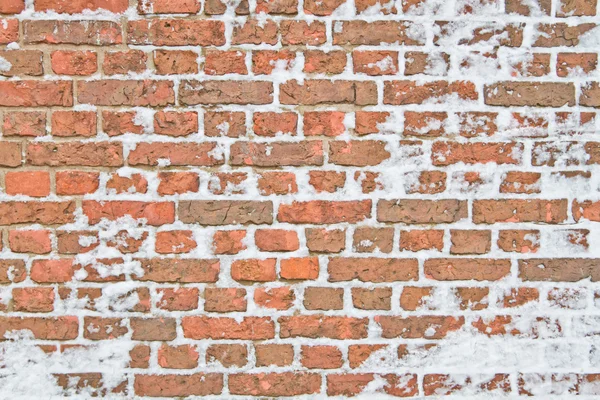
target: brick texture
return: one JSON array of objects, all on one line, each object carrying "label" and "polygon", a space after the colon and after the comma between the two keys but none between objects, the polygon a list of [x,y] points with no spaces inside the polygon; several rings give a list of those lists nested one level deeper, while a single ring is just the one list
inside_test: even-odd
[{"label": "brick texture", "polygon": [[396,398],[571,398],[600,396],[600,195],[599,84],[598,53],[600,30],[596,0],[0,0],[0,398],[187,398]]}]

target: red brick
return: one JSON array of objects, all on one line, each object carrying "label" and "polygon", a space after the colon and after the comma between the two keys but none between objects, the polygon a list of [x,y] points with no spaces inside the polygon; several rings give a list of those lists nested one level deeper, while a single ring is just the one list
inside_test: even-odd
[{"label": "red brick", "polygon": [[205,46],[221,46],[225,44],[225,27],[223,21],[209,20],[161,19],[130,20],[127,25],[127,40],[129,44],[164,46],[194,45]]},{"label": "red brick", "polygon": [[4,316],[0,318],[0,337],[4,339],[6,333],[21,330],[30,330],[33,334],[34,338],[42,340],[71,340],[77,338],[79,327],[79,322],[77,317],[73,316],[47,317],[6,317]]},{"label": "red brick", "polygon": [[444,232],[441,230],[414,230],[404,231],[404,230],[400,232],[400,250],[404,250],[414,252],[424,250],[435,250],[442,251],[444,243]]},{"label": "red brick", "polygon": [[[572,83],[536,82],[502,82],[484,86],[484,97],[486,105],[501,106],[519,106],[560,107],[564,105],[574,106],[575,102],[575,88]],[[554,95],[550,98],[545,95],[550,91]]]},{"label": "red brick", "polygon": [[33,288],[16,288],[12,290],[13,306],[15,311],[32,312],[50,312],[54,310],[54,288],[31,287]]},{"label": "red brick", "polygon": [[[294,66],[295,60],[295,53],[287,50],[278,51],[270,50],[260,50],[252,52],[252,70],[255,74],[264,75],[269,75],[274,71],[278,71],[282,69],[289,70]],[[265,3],[263,4],[272,4],[276,2]]]},{"label": "red brick", "polygon": [[51,132],[53,136],[64,137],[81,136],[88,137],[96,135],[96,112],[90,112],[56,111],[52,113]]},{"label": "red brick", "polygon": [[198,364],[199,355],[197,350],[192,345],[187,345],[171,346],[164,343],[158,350],[158,363],[162,368],[175,369],[190,369],[195,368]]},{"label": "red brick", "polygon": [[89,51],[55,51],[51,53],[51,59],[52,69],[56,74],[69,75],[91,75],[97,71],[97,56],[95,52]]},{"label": "red brick", "polygon": [[44,197],[50,195],[50,174],[45,171],[24,171],[20,172],[8,172],[5,176],[5,189],[7,194],[12,195],[25,195],[35,197]]},{"label": "red brick", "polygon": [[179,259],[167,258],[156,258],[152,259],[144,259],[140,260],[144,274],[136,278],[137,280],[159,282],[187,283],[216,282],[220,271],[220,265],[218,260]]},{"label": "red brick", "polygon": [[56,191],[58,195],[81,195],[95,192],[99,186],[99,173],[95,172],[73,171],[58,171],[55,176],[56,182]]},{"label": "red brick", "polygon": [[248,363],[248,351],[246,346],[242,344],[218,344],[209,346],[206,352],[206,363],[213,364],[217,362],[226,368],[233,367],[242,367]]},{"label": "red brick", "polygon": [[196,112],[183,112],[159,111],[154,116],[154,132],[159,134],[178,137],[181,136],[186,136],[190,134],[198,132],[198,117]]},{"label": "red brick", "polygon": [[17,260],[5,259],[0,261],[0,283],[4,284],[14,282],[19,282],[23,281],[26,277],[27,273],[25,266],[24,260]]},{"label": "red brick", "polygon": [[136,148],[129,153],[128,161],[130,165],[146,165],[155,166],[166,160],[167,164],[173,166],[210,166],[223,164],[223,157],[218,154],[215,155],[213,151],[218,148],[216,143],[208,142],[199,143],[177,142],[151,143],[143,142],[138,144]]},{"label": "red brick", "polygon": [[446,96],[455,96],[462,100],[478,100],[478,95],[475,86],[472,82],[464,81],[455,81],[451,82],[443,81],[436,81],[419,84],[414,81],[386,81],[384,84],[384,104],[398,105],[415,104],[421,104],[425,102],[438,101]]},{"label": "red brick", "polygon": [[555,258],[551,259],[535,259],[519,260],[519,276],[521,280],[528,281],[552,281],[575,282],[588,278],[593,282],[600,280],[598,272],[598,259],[576,258],[572,259],[566,258]]},{"label": "red brick", "polygon": [[305,59],[304,68],[304,72],[309,73],[341,74],[346,67],[347,59],[346,53],[342,51],[332,51],[326,52],[318,50],[307,50],[304,54]]},{"label": "red brick", "polygon": [[134,389],[136,395],[141,396],[166,397],[175,397],[198,396],[217,395],[221,393],[223,386],[223,375],[216,373],[195,373],[197,374],[185,375],[176,374],[170,375],[145,375],[135,374]]},{"label": "red brick", "polygon": [[175,99],[175,95],[173,89],[173,82],[163,81],[144,80],[128,81],[105,79],[106,80],[83,81],[78,81],[78,100],[80,103],[104,106],[116,106],[120,105],[139,106],[166,106],[174,103]]},{"label": "red brick", "polygon": [[455,222],[467,217],[467,205],[465,201],[455,200],[424,200],[403,199],[399,200],[379,200],[377,207],[377,220],[381,222],[399,222],[411,224],[448,223]]},{"label": "red brick", "polygon": [[280,338],[286,338],[301,337],[314,338],[321,337],[333,339],[363,339],[367,337],[367,332],[368,318],[358,318],[334,316],[312,315],[299,315],[297,316],[283,316],[278,319],[280,326]]},{"label": "red brick", "polygon": [[50,231],[44,230],[11,230],[8,237],[11,250],[18,253],[24,253],[47,254],[52,250],[52,244],[50,235]]},{"label": "red brick", "polygon": [[17,42],[19,38],[19,21],[16,19],[2,19],[0,25],[0,44],[7,44],[13,42]]},{"label": "red brick", "polygon": [[9,202],[0,202],[0,225],[7,225],[25,223],[36,223],[52,225],[53,224],[62,224],[74,221],[75,203],[71,201],[51,202],[52,201],[38,202],[25,202],[21,201]]},{"label": "red brick", "polygon": [[184,288],[183,287],[176,289],[172,289],[168,288],[158,289],[157,293],[161,300],[157,302],[157,306],[161,309],[172,311],[185,311],[196,310],[198,307],[199,290],[196,288]]},{"label": "red brick", "polygon": [[272,365],[281,366],[291,365],[293,360],[294,352],[292,345],[284,344],[256,344],[255,346],[256,366],[268,366]]},{"label": "red brick", "polygon": [[123,13],[128,7],[128,0],[45,0],[35,0],[35,11],[48,11],[52,10],[59,13],[66,13],[73,14],[80,13],[87,9],[92,11],[101,10],[106,10],[115,13]]},{"label": "red brick", "polygon": [[102,68],[105,74],[109,75],[122,74],[126,74],[130,72],[137,73],[142,73],[146,68],[147,54],[140,50],[130,50],[126,51],[105,52],[104,59],[102,64]]},{"label": "red brick", "polygon": [[398,71],[398,52],[394,51],[353,51],[352,55],[354,70],[355,73],[362,73],[373,76],[382,75],[395,75]]},{"label": "red brick", "polygon": [[185,13],[194,14],[200,12],[200,4],[198,0],[149,0],[151,1],[143,0],[139,0],[138,7],[139,14],[158,14]]},{"label": "red brick", "polygon": [[155,50],[153,56],[157,74],[164,75],[194,73],[198,73],[198,54],[192,51],[186,50]]},{"label": "red brick", "polygon": [[33,107],[60,106],[69,107],[73,105],[73,93],[72,82],[60,80],[61,81],[32,81],[23,80],[19,81],[0,81],[0,91],[4,94],[0,99],[0,106],[11,107]]},{"label": "red brick", "polygon": [[233,230],[231,231],[219,231],[215,232],[213,240],[214,254],[236,254],[247,248],[243,241],[246,236],[246,231],[242,230]]},{"label": "red brick", "polygon": [[255,136],[272,137],[283,135],[289,135],[293,136],[296,135],[298,117],[296,113],[290,112],[281,113],[269,112],[263,112],[259,113],[254,113],[253,118],[253,129]]},{"label": "red brick", "polygon": [[218,137],[222,136],[238,138],[246,135],[245,116],[244,112],[217,112],[207,111],[204,115],[204,121],[205,135],[211,137]]},{"label": "red brick", "polygon": [[115,167],[123,165],[123,149],[121,143],[109,142],[41,142],[37,143],[32,143],[27,146],[27,162],[32,165],[45,166],[110,166]]},{"label": "red brick", "polygon": [[318,224],[326,224],[346,222],[355,223],[363,220],[371,216],[371,200],[357,201],[326,201],[314,200],[305,202],[294,202],[291,204],[281,204],[279,208],[279,212],[277,217],[278,221],[283,222],[299,224],[307,223]]},{"label": "red brick", "polygon": [[115,220],[124,216],[129,215],[134,219],[145,218],[148,224],[157,226],[174,222],[175,216],[175,208],[173,203],[169,202],[162,202],[152,203],[137,201],[114,201],[100,202],[91,200],[87,200],[82,203],[83,212],[88,218],[90,224],[96,224],[102,219]]},{"label": "red brick", "polygon": [[281,373],[240,374],[231,374],[229,377],[229,387],[230,393],[237,395],[267,396],[271,397],[286,396],[297,396],[307,394],[314,394],[320,392],[321,378],[319,374],[285,372]]},{"label": "red brick", "polygon": [[451,243],[450,254],[484,254],[489,252],[491,248],[491,232],[484,230],[457,230],[453,229],[450,230],[451,238],[450,237]]},{"label": "red brick", "polygon": [[193,237],[193,232],[188,230],[179,230],[177,231],[164,231],[156,233],[155,252],[162,254],[171,254],[188,253],[196,248],[197,246],[196,242]]},{"label": "red brick", "polygon": [[[36,50],[4,50],[0,52],[0,56],[10,63],[4,67],[0,73],[0,75],[9,77],[23,75],[39,76],[43,74],[43,67],[42,63],[43,59],[43,52]],[[2,28],[0,28],[0,42],[1,40],[1,32]]]},{"label": "red brick", "polygon": [[352,298],[354,307],[363,310],[391,310],[391,304],[392,288],[374,288],[372,290],[360,288],[352,288]]},{"label": "red brick", "polygon": [[160,195],[168,195],[181,194],[189,192],[197,192],[199,189],[199,178],[197,174],[192,172],[161,172],[157,175],[160,181],[157,191]]},{"label": "red brick", "polygon": [[[351,396],[360,395],[370,382],[374,381],[376,377],[372,374],[331,374],[327,376],[327,394],[333,396]],[[416,374],[406,374],[402,375],[386,374],[379,377],[387,382],[382,388],[377,387],[376,392],[381,392],[391,396],[400,397],[409,397],[417,395],[419,391]]]},{"label": "red brick", "polygon": [[317,279],[319,274],[319,261],[317,257],[310,257],[306,258],[298,258],[282,259],[280,262],[280,275],[282,279],[297,280],[303,280],[307,279],[312,280]]},{"label": "red brick", "polygon": [[254,301],[257,306],[267,308],[279,310],[286,310],[292,307],[293,303],[296,298],[294,291],[289,287],[278,287],[270,289],[262,288],[257,288],[254,293]]},{"label": "red brick", "polygon": [[85,328],[84,333],[84,338],[92,340],[107,340],[122,337],[128,333],[128,329],[124,321],[120,318],[84,317],[84,324]]},{"label": "red brick", "polygon": [[269,201],[262,201],[224,200],[218,201],[204,200],[182,201],[179,202],[178,213],[179,220],[185,223],[197,222],[203,225],[207,225],[216,226],[234,224],[272,224],[273,204]]},{"label": "red brick", "polygon": [[205,52],[204,72],[209,75],[216,75],[237,74],[246,75],[248,72],[245,63],[245,54],[241,51],[225,51],[209,50]]},{"label": "red brick", "polygon": [[230,163],[235,166],[239,166],[244,165],[262,167],[296,166],[309,165],[322,165],[324,161],[323,150],[323,143],[320,141],[311,141],[301,142],[270,142],[267,144],[263,143],[240,141],[232,144],[230,150]]},{"label": "red brick", "polygon": [[270,339],[274,337],[274,324],[269,317],[245,317],[239,322],[232,318],[228,318],[222,317],[218,318],[214,318],[203,316],[187,316],[182,318],[181,325],[184,333],[184,337],[192,339],[215,339],[260,340]]},{"label": "red brick", "polygon": [[465,322],[464,317],[440,316],[411,316],[407,317],[385,316],[380,316],[375,318],[376,322],[381,326],[383,338],[395,338],[400,337],[406,339],[418,339],[422,338],[431,339],[442,339],[451,332],[455,331],[461,328]]},{"label": "red brick", "polygon": [[272,20],[267,20],[247,19],[241,24],[234,25],[232,34],[231,43],[235,45],[246,44],[252,44],[256,45],[265,44],[275,45],[278,40],[278,25]]},{"label": "red brick", "polygon": [[32,44],[39,43],[56,44],[91,45],[102,46],[118,44],[122,43],[122,31],[119,23],[111,21],[100,21],[90,20],[86,21],[64,20],[25,20],[23,24],[24,37],[25,43]]},{"label": "red brick", "polygon": [[24,10],[25,8],[25,1],[23,0],[7,0],[0,5],[0,13],[5,14],[17,14]]},{"label": "red brick", "polygon": [[565,221],[567,217],[567,200],[515,199],[508,199],[504,200],[476,200],[473,204],[473,221],[477,223],[516,222],[538,222],[554,224]]},{"label": "red brick", "polygon": [[325,43],[326,39],[326,30],[325,23],[321,21],[310,21],[312,22],[289,20],[282,20],[280,24],[281,38],[282,44],[287,45],[311,45],[315,46]]},{"label": "red brick", "polygon": [[339,310],[343,309],[343,304],[344,290],[341,288],[313,287],[307,287],[304,291],[304,298],[303,305],[308,310]]},{"label": "red brick", "polygon": [[259,193],[264,196],[273,195],[283,195],[293,193],[297,193],[298,189],[296,182],[296,178],[295,174],[287,172],[264,172],[258,177],[257,185]]},{"label": "red brick", "polygon": [[237,260],[232,263],[231,268],[231,274],[233,279],[237,281],[244,281],[263,282],[274,281],[276,278],[276,259],[270,259],[261,260],[257,259],[248,259],[246,260]]},{"label": "red brick", "polygon": [[328,265],[329,281],[333,282],[359,280],[365,282],[387,282],[416,280],[418,273],[418,263],[416,259],[373,258],[343,258],[331,258]]},{"label": "red brick", "polygon": [[301,363],[305,368],[314,369],[332,369],[339,368],[343,365],[342,353],[336,346],[301,346]]},{"label": "red brick", "polygon": [[327,104],[331,103],[336,104],[346,104],[367,105],[376,104],[377,100],[377,90],[374,82],[363,82],[339,80],[333,81],[318,79],[313,80],[306,80],[301,84],[295,80],[288,81],[280,85],[280,103],[286,105],[312,105]]},{"label": "red brick", "polygon": [[376,21],[370,22],[358,20],[353,21],[345,21],[341,22],[342,26],[338,29],[334,30],[333,41],[334,45],[374,45],[378,46],[384,43],[395,43],[407,45],[424,45],[424,39],[414,40],[407,31],[411,28],[412,23],[405,21]]},{"label": "red brick", "polygon": [[262,251],[269,251],[273,252],[284,251],[294,251],[299,249],[299,241],[297,233],[295,231],[291,231],[280,229],[258,229],[255,233],[255,245]]},{"label": "red brick", "polygon": [[201,104],[205,105],[218,104],[268,104],[272,102],[273,90],[273,86],[271,82],[259,81],[198,81],[186,80],[181,82],[179,90],[179,99],[182,104],[187,105],[197,105]]},{"label": "red brick", "polygon": [[453,258],[441,259],[429,259],[425,261],[424,269],[426,277],[430,279],[441,280],[476,280],[480,281],[491,280],[499,280],[509,275],[511,263],[509,259]]},{"label": "red brick", "polygon": [[176,320],[173,318],[161,318],[131,318],[130,323],[132,331],[132,339],[135,340],[160,341],[169,341],[175,339],[176,335]]},{"label": "red brick", "polygon": [[4,136],[23,136],[34,137],[46,135],[46,112],[7,112],[4,117],[3,132]]},{"label": "red brick", "polygon": [[226,288],[206,288],[204,292],[205,305],[204,306],[205,311],[214,312],[223,312],[246,311],[247,306],[246,293],[246,289]]},{"label": "red brick", "polygon": [[31,267],[30,276],[32,280],[38,283],[65,283],[70,281],[74,278],[75,271],[72,259],[57,259],[55,260],[34,260]]}]

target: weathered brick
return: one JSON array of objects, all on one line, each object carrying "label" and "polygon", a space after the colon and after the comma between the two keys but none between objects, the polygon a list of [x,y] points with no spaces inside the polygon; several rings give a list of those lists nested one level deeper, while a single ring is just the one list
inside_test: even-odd
[{"label": "weathered brick", "polygon": [[139,81],[103,80],[95,81],[78,81],[78,102],[86,104],[114,106],[120,105],[141,106],[165,106],[170,104],[174,104],[175,96],[172,82],[147,80]]},{"label": "weathered brick", "polygon": [[549,200],[527,199],[507,199],[505,200],[476,200],[473,204],[473,221],[477,223],[516,222],[537,222],[554,224],[562,222],[567,219],[567,208],[568,204],[567,200]]},{"label": "weathered brick", "polygon": [[211,282],[216,282],[220,271],[220,265],[218,260],[181,259],[167,258],[155,258],[153,259],[140,259],[141,267],[144,272],[142,276],[137,276],[136,280],[159,282],[175,282],[188,283]]},{"label": "weathered brick", "polygon": [[560,107],[565,105],[572,106],[575,104],[575,86],[571,83],[563,83],[545,82],[541,83],[533,82],[505,82],[507,81],[484,86],[484,97],[486,105],[501,106],[522,106],[545,107]]},{"label": "weathered brick", "polygon": [[239,166],[244,165],[262,167],[296,166],[309,165],[322,165],[324,160],[323,153],[323,143],[320,141],[312,140],[301,142],[279,142],[261,143],[244,141],[240,141],[233,144],[230,149],[230,161],[232,165]]},{"label": "weathered brick", "polygon": [[62,224],[74,221],[75,203],[72,201],[50,201],[38,202],[28,201],[26,202],[22,201],[6,202],[0,202],[0,225],[8,225],[26,223],[37,223],[50,225],[55,224]]},{"label": "weathered brick", "polygon": [[24,39],[26,43],[34,44],[38,43],[55,44],[90,45],[102,46],[118,44],[122,43],[122,33],[120,24],[110,21],[96,21],[92,20],[86,21],[54,20],[25,20],[23,24]]},{"label": "weathered brick", "polygon": [[127,39],[128,43],[141,45],[150,44],[157,46],[176,46],[185,45],[214,46],[221,46],[225,44],[225,27],[223,21],[206,20],[164,19],[141,19],[139,20],[129,21],[127,25]]},{"label": "weathered brick", "polygon": [[465,201],[449,199],[450,200],[424,200],[400,199],[398,200],[379,200],[377,206],[377,220],[381,222],[400,222],[408,224],[450,223],[458,221],[467,217],[467,205]]},{"label": "weathered brick", "polygon": [[396,105],[417,104],[422,104],[428,102],[443,102],[444,98],[451,97],[456,97],[461,100],[478,100],[478,95],[475,86],[472,82],[464,81],[454,81],[450,82],[444,81],[436,81],[420,84],[414,81],[384,81],[384,104]]},{"label": "weathered brick", "polygon": [[357,201],[344,201],[334,202],[315,200],[306,202],[294,202],[291,204],[280,204],[277,220],[281,222],[296,223],[328,224],[332,223],[347,222],[353,223],[358,222],[370,217],[371,200]]},{"label": "weathered brick", "polygon": [[181,201],[178,210],[178,216],[181,221],[187,223],[191,223],[196,222],[205,225],[251,224],[270,224],[273,220],[273,207],[271,201],[210,201],[198,200],[196,201]]},{"label": "weathered brick", "polygon": [[428,278],[438,280],[498,280],[503,278],[510,273],[510,260],[504,259],[483,259],[449,258],[447,259],[432,259],[426,260],[424,266],[425,274]]},{"label": "weathered brick", "polygon": [[329,281],[333,282],[344,281],[350,281],[356,279],[365,282],[387,282],[416,280],[418,273],[418,263],[416,259],[384,258],[330,258],[328,265]]},{"label": "weathered brick", "polygon": [[60,106],[69,107],[73,105],[73,91],[72,82],[66,81],[30,81],[23,80],[19,81],[0,81],[0,91],[4,94],[0,99],[0,106],[11,107],[29,107],[52,106]]},{"label": "weathered brick", "polygon": [[223,317],[215,318],[203,316],[188,316],[182,318],[181,324],[185,338],[194,339],[230,339],[253,340],[262,340],[274,338],[274,322],[268,317],[245,317],[239,322],[232,318],[227,318]]},{"label": "weathered brick", "polygon": [[179,90],[179,99],[184,105],[213,104],[268,104],[272,102],[273,86],[271,82],[251,81],[194,81],[186,80],[181,82]]},{"label": "weathered brick", "polygon": [[396,43],[413,46],[424,45],[424,37],[413,39],[413,35],[408,33],[410,29],[420,29],[414,23],[406,21],[378,21],[370,22],[358,21],[338,21],[334,22],[335,27],[333,38],[333,43],[337,45],[343,45],[347,44],[354,45],[379,45],[382,43]]},{"label": "weathered brick", "polygon": [[168,396],[172,397],[217,395],[221,393],[223,386],[223,375],[216,373],[198,373],[189,375],[172,374],[162,375],[147,375],[135,374],[134,389],[136,395],[141,396],[146,396],[161,397]]},{"label": "weathered brick", "polygon": [[[43,74],[43,67],[42,63],[43,59],[43,52],[36,50],[12,50],[8,51],[0,51],[0,56],[9,63],[4,68],[0,68],[0,75],[9,77],[13,76],[26,75],[38,76]],[[0,42],[1,40],[1,32],[0,34]]]},{"label": "weathered brick", "polygon": [[38,144],[32,143],[27,146],[27,162],[33,165],[44,166],[110,166],[114,167],[123,165],[123,150],[121,144],[114,142],[62,142],[58,143],[50,142],[41,142]]}]

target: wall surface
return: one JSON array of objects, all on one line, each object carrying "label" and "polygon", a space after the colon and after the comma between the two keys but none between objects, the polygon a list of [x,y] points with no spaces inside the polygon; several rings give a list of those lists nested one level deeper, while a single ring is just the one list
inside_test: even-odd
[{"label": "wall surface", "polygon": [[454,396],[458,398],[597,398],[600,393],[600,146],[596,111],[600,104],[598,53],[600,45],[596,0],[230,0],[15,0],[0,0],[0,398],[109,398],[205,396],[222,399],[298,396],[308,398],[383,398]]}]

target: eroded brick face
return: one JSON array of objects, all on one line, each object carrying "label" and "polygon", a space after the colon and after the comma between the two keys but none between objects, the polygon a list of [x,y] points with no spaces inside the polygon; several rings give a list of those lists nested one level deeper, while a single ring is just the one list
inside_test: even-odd
[{"label": "eroded brick face", "polygon": [[600,39],[598,0],[0,0],[0,398],[246,398],[473,398],[595,398],[600,396],[600,234],[600,171],[598,46]]}]

